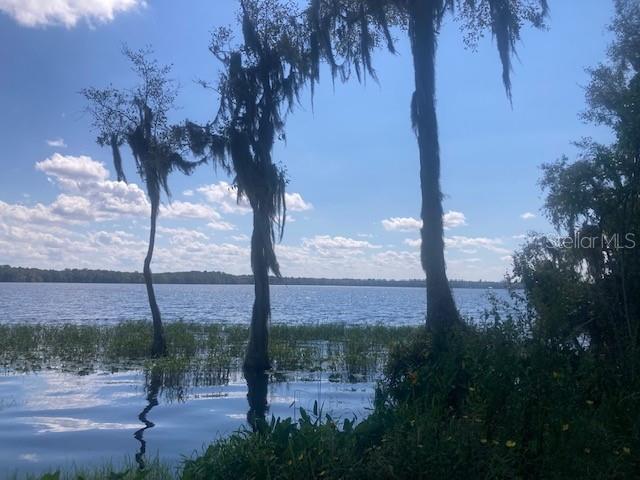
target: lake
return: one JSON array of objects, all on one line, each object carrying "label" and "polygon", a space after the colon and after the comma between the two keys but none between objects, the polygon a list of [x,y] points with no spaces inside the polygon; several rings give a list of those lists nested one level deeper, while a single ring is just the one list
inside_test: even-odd
[{"label": "lake", "polygon": [[[241,374],[233,373],[228,383],[213,386],[191,385],[180,391],[159,391],[156,398],[145,390],[145,377],[140,371],[100,372],[81,375],[49,371],[19,375],[7,369],[0,378],[0,472],[5,475],[36,473],[58,468],[69,469],[74,465],[122,465],[126,457],[133,463],[145,451],[146,458],[158,456],[173,466],[179,465],[182,456],[201,451],[209,443],[246,425],[247,389]],[[144,285],[112,284],[28,284],[0,283],[0,323],[115,324],[122,321],[150,319]],[[272,290],[273,322],[291,324],[330,323],[405,325],[422,324],[426,293],[420,288],[382,287],[275,286]],[[298,415],[300,406],[310,409],[316,399],[324,411],[336,418],[364,418],[371,404],[375,384],[370,380],[358,383],[331,382],[325,373],[294,372],[287,380],[269,384],[269,414],[284,417]],[[156,291],[165,322],[177,321],[249,324],[253,291],[251,285],[157,285]],[[490,293],[503,300],[508,298],[507,292],[500,290],[455,289],[454,294],[462,315],[478,322],[489,305]]]},{"label": "lake", "polygon": [[[128,320],[143,320],[150,317],[144,284],[67,284],[45,283],[0,283],[0,323],[115,323]],[[298,324],[328,323],[405,325],[423,323],[426,309],[424,288],[402,287],[286,286],[277,285],[272,287],[272,319],[273,323]],[[238,323],[249,322],[253,298],[253,285],[173,285],[162,284],[154,286],[164,321],[186,320],[192,322]],[[453,289],[454,297],[462,315],[477,320],[489,306],[488,296],[492,294],[503,300],[509,298],[505,289]]]}]

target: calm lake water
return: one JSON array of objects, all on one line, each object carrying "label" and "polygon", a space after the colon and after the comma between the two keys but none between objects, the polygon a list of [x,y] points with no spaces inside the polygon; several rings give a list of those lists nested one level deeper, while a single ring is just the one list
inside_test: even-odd
[{"label": "calm lake water", "polygon": [[[147,458],[158,457],[176,467],[183,457],[202,451],[209,443],[238,429],[246,423],[247,403],[247,389],[241,375],[227,385],[191,388],[182,398],[169,398],[161,393],[156,406],[145,417],[155,425],[143,431],[140,439],[135,436],[145,425],[138,416],[149,405],[143,388],[144,379],[136,372],[94,374],[82,376],[43,372],[36,374],[0,376],[0,478],[58,469],[69,470],[75,464],[81,466],[123,465],[127,458],[134,463],[144,444]],[[325,412],[330,412],[336,418],[363,418],[371,405],[373,390],[372,383],[345,384],[329,382],[324,379],[313,381],[294,381],[270,384],[268,398],[271,414],[282,417],[298,415],[300,406],[311,410],[315,400],[319,400]]]},{"label": "calm lake water", "polygon": [[[182,456],[200,452],[209,443],[246,425],[247,389],[242,376],[238,374],[226,385],[188,388],[178,396],[159,391],[157,404],[145,418],[154,425],[144,430],[139,415],[149,404],[141,372],[97,373],[81,376],[50,371],[29,374],[0,374],[0,477],[36,473],[58,468],[69,469],[75,463],[81,466],[120,465],[128,458],[131,462],[144,449],[148,458],[157,456],[173,465],[179,465]],[[149,319],[144,285],[98,284],[22,284],[0,283],[0,323],[116,323],[120,321]],[[273,322],[298,324],[331,322],[400,325],[423,323],[425,295],[422,288],[274,286],[272,290]],[[363,418],[371,405],[374,386],[372,382],[350,384],[329,382],[326,377],[301,372],[297,379],[269,385],[270,414],[283,417],[297,415],[301,406],[310,409],[316,400],[335,418]],[[182,320],[200,322],[249,323],[253,292],[251,285],[157,285],[156,290],[165,321]],[[478,320],[489,306],[489,293],[506,300],[507,292],[499,290],[455,289],[454,294],[463,315]]]},{"label": "calm lake water", "polygon": [[[0,323],[25,323],[29,322],[52,323],[115,323],[127,320],[141,320],[150,318],[145,288],[143,284],[88,284],[0,283]],[[297,324],[336,323],[401,325],[422,323],[426,309],[425,291],[421,288],[379,287],[284,286],[272,286],[272,321],[276,323]],[[253,285],[156,285],[156,294],[164,320],[221,323],[248,323],[251,313],[253,294]],[[456,302],[463,316],[478,319],[489,305],[488,298],[490,292],[502,299],[508,298],[506,290],[469,289],[453,289]]]}]

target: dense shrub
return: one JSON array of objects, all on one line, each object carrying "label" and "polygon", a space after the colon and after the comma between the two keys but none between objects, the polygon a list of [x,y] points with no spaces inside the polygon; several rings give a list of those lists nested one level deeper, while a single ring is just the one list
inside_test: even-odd
[{"label": "dense shrub", "polygon": [[316,411],[310,414],[302,410],[299,422],[272,419],[256,432],[243,431],[212,445],[201,458],[186,461],[183,478],[368,478],[632,478],[640,474],[640,418],[637,413],[638,385],[621,384],[619,372],[590,353],[566,347],[556,347],[520,334],[520,328],[511,320],[485,328],[454,332],[443,342],[426,335],[399,347],[391,354],[386,377],[377,394],[374,412],[357,426],[349,418],[339,422]]}]

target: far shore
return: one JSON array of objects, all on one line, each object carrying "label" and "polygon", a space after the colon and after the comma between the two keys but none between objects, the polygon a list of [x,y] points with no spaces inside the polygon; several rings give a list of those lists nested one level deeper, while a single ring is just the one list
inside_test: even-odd
[{"label": "far shore", "polygon": [[[77,269],[50,270],[0,265],[0,283],[87,283],[110,284],[138,284],[145,283],[141,272],[125,272],[105,270]],[[253,275],[237,275],[214,271],[188,271],[186,272],[175,272],[153,273],[153,281],[157,284],[221,285],[253,285]],[[417,279],[394,280],[380,279],[373,279],[286,277],[270,277],[271,285],[344,286],[383,287],[414,287],[425,288],[425,281]],[[450,288],[467,288],[490,289],[521,288],[520,284],[510,283],[503,281],[486,281],[450,280]]]}]

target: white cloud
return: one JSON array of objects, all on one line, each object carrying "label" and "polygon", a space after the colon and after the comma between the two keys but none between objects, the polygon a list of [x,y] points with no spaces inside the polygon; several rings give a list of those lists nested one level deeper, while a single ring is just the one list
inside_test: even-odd
[{"label": "white cloud", "polygon": [[[203,195],[206,200],[218,206],[223,213],[236,214],[244,215],[251,212],[251,208],[246,198],[238,198],[237,189],[232,185],[225,181],[219,181],[218,183],[202,186],[196,189],[197,192]],[[300,193],[285,193],[285,200],[288,211],[298,212],[307,211],[313,209],[313,205],[303,199]],[[188,196],[192,195],[194,191],[188,190],[183,193]]]},{"label": "white cloud", "polygon": [[303,246],[320,249],[357,250],[371,248],[380,248],[379,246],[371,244],[370,242],[362,240],[357,240],[340,236],[317,235],[309,239],[303,239]]},{"label": "white cloud", "polygon": [[244,242],[249,240],[250,238],[248,235],[244,234],[238,234],[240,235],[235,235],[231,236],[231,239],[236,240],[234,241]]},{"label": "white cloud", "polygon": [[170,244],[183,244],[181,245],[206,242],[210,238],[205,234],[197,230],[182,228],[172,228],[160,226],[157,229],[159,236],[169,238]]},{"label": "white cloud", "polygon": [[307,211],[313,209],[313,205],[303,199],[300,193],[285,193],[285,198],[287,210],[297,212]]},{"label": "white cloud", "polygon": [[194,191],[190,189],[186,190],[183,193],[184,196],[191,197],[194,195]]},{"label": "white cloud", "polygon": [[526,212],[522,214],[521,213],[520,217],[525,220],[528,220],[536,218],[536,216],[534,213],[530,212]]},{"label": "white cloud", "polygon": [[96,213],[92,207],[91,202],[85,197],[62,194],[51,204],[50,209],[52,213],[62,218],[66,218],[73,219],[77,221],[91,221],[96,219]]},{"label": "white cloud", "polygon": [[219,220],[215,220],[208,223],[207,224],[208,227],[214,230],[223,231],[228,231],[236,229],[235,225],[231,224],[231,223]]},{"label": "white cloud", "polygon": [[174,201],[167,205],[161,205],[160,216],[167,218],[185,218],[209,220],[217,220],[221,218],[220,214],[208,205],[198,203],[178,201]]},{"label": "white cloud", "polygon": [[46,211],[49,216],[47,222],[80,222],[112,220],[121,216],[131,216],[148,215],[149,205],[145,194],[138,185],[109,180],[109,172],[103,164],[86,156],[63,155],[56,153],[45,160],[36,163],[35,168],[46,174],[50,181],[56,185],[64,192],[49,206],[38,204],[34,207],[23,207],[31,210],[30,215],[39,216],[39,212]]},{"label": "white cloud", "polygon": [[449,229],[467,225],[466,223],[466,219],[465,215],[461,212],[455,211],[449,211],[443,215],[443,221],[445,229]]},{"label": "white cloud", "polygon": [[67,146],[63,138],[57,138],[55,139],[51,139],[46,141],[47,145],[48,145],[55,148],[66,148]]},{"label": "white cloud", "polygon": [[[49,203],[11,203],[0,201],[0,263],[47,268],[102,268],[131,271],[141,269],[147,245],[149,204],[144,192],[138,185],[110,180],[105,165],[88,157],[56,154],[37,164],[37,170],[44,173],[58,190],[56,198]],[[153,266],[154,271],[201,270],[220,270],[232,273],[250,273],[249,228],[239,231],[221,215],[219,206],[227,200],[236,207],[234,196],[227,193],[216,202],[178,201],[162,206]],[[317,235],[304,238],[294,245],[276,245],[283,275],[306,276],[376,278],[423,278],[418,249],[407,249],[376,245],[365,235],[349,237],[338,235]],[[454,259],[448,264],[451,278],[499,278],[505,265],[497,260],[499,267],[484,261],[477,262],[473,259]],[[455,236],[447,239],[447,247],[460,252],[488,251],[498,253],[504,257],[511,253],[502,243],[501,239]],[[392,229],[412,228],[414,239],[406,238],[405,244],[415,246],[419,244],[415,234],[419,223],[415,218],[388,218]],[[214,231],[234,231],[223,244],[211,241],[218,236]],[[297,200],[300,210],[310,205],[300,196],[292,200],[292,206]],[[462,217],[450,216],[459,226]]]},{"label": "white cloud", "polygon": [[87,156],[65,156],[55,152],[53,155],[45,160],[36,163],[35,168],[43,172],[50,177],[55,177],[58,181],[63,182],[63,186],[72,186],[74,181],[77,186],[78,182],[99,181],[105,180],[109,177],[109,173],[103,163],[94,160]]},{"label": "white cloud", "polygon": [[411,217],[393,217],[391,218],[382,220],[382,224],[384,229],[388,231],[398,231],[405,232],[412,231],[420,229],[422,225],[422,221],[418,219]]},{"label": "white cloud", "polygon": [[421,245],[421,239],[405,239],[403,242],[403,243],[412,247],[420,247]]},{"label": "white cloud", "polygon": [[[422,221],[419,219],[411,217],[390,217],[392,218],[382,220],[383,228],[388,231],[410,232],[412,231],[419,230],[422,226]],[[443,225],[445,229],[449,229],[467,225],[465,215],[461,212],[451,210],[443,215]]]},{"label": "white cloud", "polygon": [[146,5],[145,0],[0,0],[0,11],[5,12],[21,25],[29,27],[34,27],[54,25],[60,25],[70,28],[75,26],[80,20],[85,19],[90,25],[94,22],[105,23],[112,21],[117,14],[132,10],[137,7],[142,7]]},{"label": "white cloud", "polygon": [[470,247],[482,248],[493,252],[505,255],[505,254],[510,254],[512,251],[502,246],[503,243],[501,239],[496,238],[494,239],[483,237],[450,236],[452,237],[445,237],[445,244],[447,248],[456,249],[467,249]]},{"label": "white cloud", "polygon": [[242,198],[238,200],[237,191],[230,183],[223,181],[217,182],[219,183],[207,185],[197,188],[197,192],[203,195],[206,200],[217,205],[223,213],[238,214],[242,215],[251,212],[250,206],[246,199]]}]

